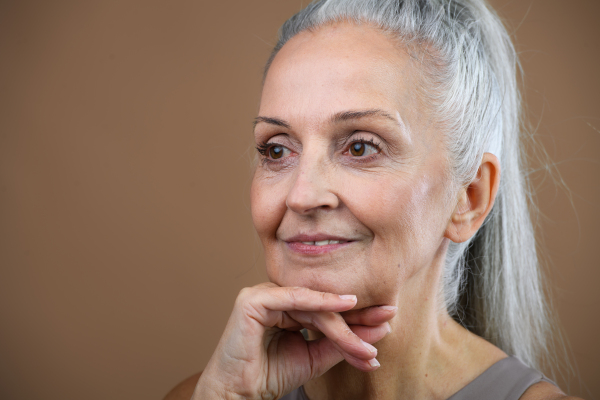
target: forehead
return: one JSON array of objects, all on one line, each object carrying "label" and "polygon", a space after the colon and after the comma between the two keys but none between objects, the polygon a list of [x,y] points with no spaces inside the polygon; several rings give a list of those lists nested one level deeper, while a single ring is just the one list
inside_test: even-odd
[{"label": "forehead", "polygon": [[396,43],[378,29],[366,24],[358,25],[347,23],[337,23],[309,31],[301,32],[285,44],[274,59],[267,74],[261,99],[260,114],[283,117],[292,122],[320,121],[339,111],[359,109],[383,109],[394,115],[399,112],[403,117],[407,116],[416,104],[415,99],[416,93],[414,67],[408,54]]}]

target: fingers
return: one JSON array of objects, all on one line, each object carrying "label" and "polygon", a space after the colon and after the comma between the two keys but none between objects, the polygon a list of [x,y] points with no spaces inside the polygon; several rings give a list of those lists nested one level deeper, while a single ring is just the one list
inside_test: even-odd
[{"label": "fingers", "polygon": [[390,323],[386,322],[382,324],[377,326],[350,325],[350,328],[359,338],[368,343],[375,343],[384,338],[387,334],[391,332],[391,328]]},{"label": "fingers", "polygon": [[[377,349],[369,345],[370,343],[374,343],[384,338],[387,334],[391,332],[391,328],[389,323],[386,322],[377,326],[372,326],[352,325],[349,327],[360,340],[363,346],[367,346],[374,352],[375,356],[377,355]],[[380,365],[376,357],[370,359],[365,359],[361,357],[357,357],[355,353],[345,351],[341,351],[340,353],[348,363],[363,371],[371,371],[377,369]]]},{"label": "fingers", "polygon": [[[314,341],[308,342],[308,348],[312,362],[311,363],[311,379],[321,375],[335,365],[344,359],[355,367],[363,371],[372,371],[378,368],[379,364],[375,358],[368,360],[359,359],[347,353],[340,352],[338,347],[328,336]],[[388,322],[375,327],[361,326],[350,326],[351,330],[362,340],[373,343],[379,341],[391,331]]]},{"label": "fingers", "polygon": [[[377,349],[369,344],[378,341],[389,332],[389,320],[395,315],[397,308],[389,306],[381,306],[349,311],[357,304],[356,295],[342,296],[336,294],[320,292],[301,287],[282,287],[268,283],[249,288],[243,289],[236,301],[236,308],[244,314],[249,322],[248,329],[253,330],[274,327],[291,330],[296,330],[302,327],[322,332],[326,337],[325,344],[320,344],[314,349],[328,353],[323,365],[339,362],[340,356],[347,360],[350,364],[361,370],[368,371],[376,369],[379,365],[376,359]],[[253,326],[252,319],[259,324]],[[316,346],[311,342],[310,346]]]},{"label": "fingers", "polygon": [[396,315],[397,311],[397,307],[393,306],[375,306],[367,308],[342,312],[341,314],[348,325],[360,325],[373,326],[380,325],[388,321]]},{"label": "fingers", "polygon": [[321,311],[326,311],[337,312],[348,311],[356,305],[357,300],[355,295],[340,295],[315,291],[306,288],[296,287],[284,287],[260,285],[256,287],[243,289],[238,297],[238,301],[249,302],[255,307],[261,307],[271,311],[291,311],[295,310],[316,312]]},{"label": "fingers", "polygon": [[377,306],[364,309],[345,312],[340,314],[332,313],[290,312],[289,317],[309,329],[319,331],[325,335],[346,361],[360,370],[367,371],[376,369],[379,365],[376,360],[377,350],[367,344],[377,342],[391,331],[388,321],[395,316],[398,307],[386,306]]},{"label": "fingers", "polygon": [[[377,350],[365,340],[355,334],[351,328],[346,323],[339,313],[327,312],[306,312],[297,311],[293,312],[289,312],[290,317],[308,328],[317,330],[324,334],[343,357],[352,365],[359,369],[367,371],[375,369],[378,365],[372,361],[377,355]],[[389,330],[389,324],[385,324],[383,328],[379,326],[375,327],[354,327],[369,341],[374,342],[381,339]],[[368,331],[373,329],[373,334]]]}]

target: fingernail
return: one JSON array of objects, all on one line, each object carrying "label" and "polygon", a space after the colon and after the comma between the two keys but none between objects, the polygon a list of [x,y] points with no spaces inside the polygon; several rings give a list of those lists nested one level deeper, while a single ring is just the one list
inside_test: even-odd
[{"label": "fingernail", "polygon": [[351,300],[355,302],[356,302],[356,295],[339,295],[339,297],[343,300]]},{"label": "fingernail", "polygon": [[380,363],[378,362],[376,358],[374,358],[368,361],[368,362],[371,367],[376,368],[380,367]]},{"label": "fingernail", "polygon": [[380,309],[387,311],[395,311],[399,308],[395,306],[380,306]]},{"label": "fingernail", "polygon": [[391,333],[391,326],[388,321],[387,323],[386,321],[387,327],[387,334]]},{"label": "fingernail", "polygon": [[377,353],[377,349],[373,346],[370,344],[366,342],[361,339],[361,343],[362,343],[364,347],[372,353],[375,354]]}]

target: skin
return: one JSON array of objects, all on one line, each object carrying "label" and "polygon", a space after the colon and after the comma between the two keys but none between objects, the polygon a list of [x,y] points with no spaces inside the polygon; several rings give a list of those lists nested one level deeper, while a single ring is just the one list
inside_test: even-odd
[{"label": "skin", "polygon": [[[271,282],[241,291],[217,349],[196,385],[193,399],[250,398],[277,398],[303,384],[309,399],[446,399],[507,354],[454,322],[444,309],[440,293],[442,270],[448,243],[465,241],[477,231],[492,208],[500,179],[500,164],[494,155],[485,153],[475,180],[466,186],[452,184],[440,124],[419,99],[418,65],[403,49],[374,27],[340,23],[301,33],[289,41],[275,58],[266,77],[255,132],[256,143],[265,150],[255,170],[251,193],[252,218],[265,250],[267,272]],[[331,235],[350,241],[321,254],[307,254],[296,235]],[[551,384],[537,384],[521,398],[561,399],[565,395]],[[302,328],[310,328],[312,341],[304,341],[297,331]],[[183,386],[166,397],[174,400],[184,392]]]}]

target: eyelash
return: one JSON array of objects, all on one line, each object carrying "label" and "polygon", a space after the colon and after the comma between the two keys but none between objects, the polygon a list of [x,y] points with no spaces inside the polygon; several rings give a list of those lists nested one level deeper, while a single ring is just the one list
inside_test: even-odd
[{"label": "eyelash", "polygon": [[261,143],[256,146],[256,150],[263,156],[266,156],[266,154],[269,149],[275,143],[268,143],[265,142]]},{"label": "eyelash", "polygon": [[367,162],[371,161],[381,152],[381,148],[380,143],[375,142],[374,139],[364,139],[360,138],[358,139],[350,142],[347,147],[349,152],[350,146],[351,146],[356,143],[358,143],[370,145],[376,149],[376,153],[369,156],[363,157],[351,157],[354,158],[356,162]]},{"label": "eyelash", "polygon": [[[377,151],[376,153],[369,156],[363,157],[351,157],[355,159],[355,162],[368,162],[373,160],[381,151],[381,147],[380,143],[375,142],[374,139],[364,139],[360,138],[352,141],[346,145],[347,149],[344,153],[348,152],[351,145],[358,143],[370,145],[374,147]],[[267,153],[272,146],[277,146],[286,147],[282,145],[277,143],[272,143],[264,142],[257,145],[256,149],[262,157],[264,163],[266,162],[271,163],[279,163],[282,161],[271,160],[273,159],[268,158]]]}]

